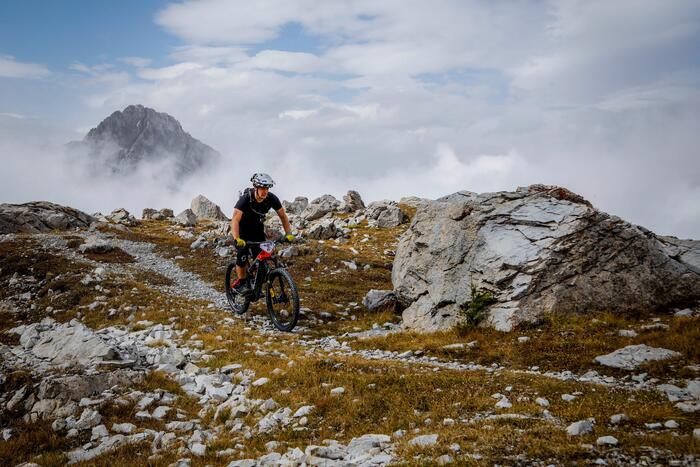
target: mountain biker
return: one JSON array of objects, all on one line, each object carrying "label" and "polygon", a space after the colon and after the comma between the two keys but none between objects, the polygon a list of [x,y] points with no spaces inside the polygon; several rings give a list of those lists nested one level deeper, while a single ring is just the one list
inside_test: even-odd
[{"label": "mountain biker", "polygon": [[246,266],[249,255],[254,259],[261,251],[259,245],[246,245],[246,241],[251,242],[261,242],[266,240],[264,229],[264,223],[267,212],[271,209],[275,210],[281,220],[285,233],[285,239],[290,242],[295,238],[291,231],[291,226],[287,215],[278,197],[269,191],[274,182],[270,175],[263,173],[255,173],[250,179],[254,187],[245,189],[235,206],[231,222],[231,229],[237,249],[236,270],[238,278],[232,286],[240,293],[244,293],[250,290],[247,278]]}]

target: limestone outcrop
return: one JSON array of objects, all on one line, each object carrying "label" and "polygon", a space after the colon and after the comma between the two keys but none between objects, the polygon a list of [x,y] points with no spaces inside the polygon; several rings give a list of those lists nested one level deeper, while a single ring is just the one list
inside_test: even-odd
[{"label": "limestone outcrop", "polygon": [[700,241],[663,237],[598,210],[580,196],[560,187],[533,185],[516,191],[478,194],[464,191],[420,205],[408,231],[401,237],[396,253],[392,276],[396,296],[405,308],[403,318],[405,327],[425,331],[445,329],[459,323],[461,310],[470,303],[472,290],[491,293],[495,301],[489,308],[486,323],[500,330],[509,330],[519,323],[536,321],[548,313],[582,313],[598,311],[635,312],[651,311],[700,300]]},{"label": "limestone outcrop", "polygon": [[35,233],[56,230],[66,230],[78,227],[87,227],[97,219],[81,211],[68,207],[48,202],[39,201],[20,204],[0,204],[0,234],[15,233]]}]

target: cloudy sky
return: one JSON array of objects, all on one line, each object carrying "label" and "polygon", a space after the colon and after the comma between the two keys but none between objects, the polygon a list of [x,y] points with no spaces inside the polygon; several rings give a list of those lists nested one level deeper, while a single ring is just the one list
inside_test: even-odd
[{"label": "cloudy sky", "polygon": [[[559,184],[583,195],[597,207],[663,234],[700,239],[700,2],[695,0],[533,1],[526,2],[373,0],[342,1],[288,0],[237,1],[233,0],[108,2],[28,0],[2,3],[0,16],[0,203],[46,199],[93,212],[125,207],[139,215],[143,207],[183,209],[201,192],[230,212],[237,194],[254,171],[267,171],[279,182],[275,190],[283,198],[330,193],[340,198],[348,189],[358,189],[366,201],[414,195],[433,198],[459,190],[496,191],[534,183]],[[130,176],[92,178],[62,155],[61,144],[81,138],[111,112],[138,103],[175,116],[189,133],[223,153],[225,162],[214,172],[189,181],[174,191],[165,187],[158,168],[150,167]]]}]

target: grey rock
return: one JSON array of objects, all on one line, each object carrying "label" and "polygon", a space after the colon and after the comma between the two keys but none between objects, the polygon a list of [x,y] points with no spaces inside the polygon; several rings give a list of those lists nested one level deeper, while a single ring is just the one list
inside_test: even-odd
[{"label": "grey rock", "polygon": [[297,197],[291,202],[284,200],[282,203],[285,210],[288,214],[299,215],[308,207],[309,203],[308,198],[304,197]]},{"label": "grey rock", "polygon": [[[116,386],[128,387],[144,380],[144,372],[125,369],[118,370],[102,373],[62,376],[43,379],[39,386],[38,399],[54,398],[62,400],[79,401],[83,398],[97,396],[106,390]],[[72,403],[56,410],[53,416],[58,416],[63,411],[67,417],[77,409],[77,403]]]},{"label": "grey rock", "polygon": [[299,216],[308,221],[312,221],[318,219],[335,210],[340,206],[340,202],[331,195],[327,194],[313,200],[309,204]]},{"label": "grey rock", "polygon": [[100,439],[105,437],[109,435],[109,433],[105,425],[101,424],[92,428],[91,441],[99,440]]},{"label": "grey rock", "polygon": [[6,407],[8,411],[12,412],[16,410],[20,407],[20,403],[24,400],[27,393],[27,387],[23,386],[15,392],[8,402],[7,401]]},{"label": "grey rock", "polygon": [[206,453],[206,446],[203,444],[199,443],[195,443],[190,447],[190,451],[195,455],[199,457],[203,457]]},{"label": "grey rock", "polygon": [[396,296],[392,290],[381,290],[371,289],[365,296],[362,301],[363,305],[369,310],[372,311],[380,309],[396,309],[397,305]]},{"label": "grey rock", "polygon": [[66,456],[68,460],[68,464],[73,464],[79,462],[84,462],[114,450],[122,446],[141,442],[148,438],[148,434],[144,433],[141,433],[129,436],[125,436],[120,434],[103,438],[99,445],[91,449],[85,450],[80,448],[67,452]]},{"label": "grey rock", "polygon": [[107,216],[107,220],[115,223],[127,226],[133,226],[138,223],[134,216],[129,213],[126,209],[122,208],[118,208],[113,211]]},{"label": "grey rock", "polygon": [[[485,324],[506,331],[523,322],[535,322],[544,315],[554,313],[610,311],[619,312],[645,312],[700,298],[700,243],[657,236],[647,230],[597,210],[579,196],[559,187],[535,185],[513,192],[483,193],[460,192],[419,207],[407,232],[400,237],[392,270],[392,281],[397,298],[405,308],[403,316],[404,327],[421,331],[448,329],[461,321],[461,309],[471,301],[471,285],[490,292],[496,301],[488,308]],[[370,218],[370,204],[366,212]]]},{"label": "grey rock", "polygon": [[230,220],[225,216],[220,207],[202,195],[199,195],[192,200],[190,208],[191,210],[196,216],[198,220],[228,221]]},{"label": "grey rock", "polygon": [[401,210],[396,202],[387,200],[373,202],[368,204],[365,214],[370,225],[382,228],[389,228],[396,227],[408,221],[408,216]]},{"label": "grey rock", "polygon": [[614,437],[612,436],[602,436],[597,439],[596,444],[599,446],[614,446],[618,444],[618,440]]},{"label": "grey rock", "polygon": [[319,222],[315,223],[313,226],[309,227],[306,233],[306,236],[311,239],[322,240],[326,240],[334,238],[338,235],[339,232],[336,223],[334,219],[324,219]]},{"label": "grey rock", "polygon": [[161,212],[157,210],[150,208],[144,208],[142,212],[142,214],[141,218],[145,220],[165,220],[167,217]]},{"label": "grey rock", "polygon": [[680,357],[679,353],[667,349],[651,347],[643,344],[637,345],[630,345],[606,355],[599,356],[595,358],[595,362],[606,366],[628,370],[632,370],[645,363],[651,361],[663,360]]},{"label": "grey rock", "polygon": [[298,418],[306,416],[310,414],[311,412],[315,407],[316,406],[310,405],[306,405],[301,407],[295,412],[293,416],[294,418]]},{"label": "grey rock", "polygon": [[676,317],[686,317],[693,316],[694,312],[690,308],[686,308],[675,312],[674,315]]},{"label": "grey rock", "polygon": [[57,230],[67,230],[77,228],[86,228],[92,223],[96,221],[94,217],[76,209],[47,202],[31,202],[22,204],[0,204],[0,234],[19,233],[36,233]]},{"label": "grey rock", "polygon": [[204,248],[208,246],[210,244],[209,243],[204,235],[200,236],[190,245],[190,249],[195,250]]},{"label": "grey rock", "polygon": [[[117,350],[104,340],[99,335],[75,319],[70,322],[58,325],[54,324],[51,328],[41,332],[38,339],[31,349],[33,355],[49,362],[54,365],[60,365],[75,362],[88,366],[98,361],[119,359],[119,354]],[[35,323],[26,327],[23,333],[32,334],[43,325]],[[52,323],[54,320],[46,319],[41,323]]]},{"label": "grey rock", "polygon": [[623,413],[619,414],[615,414],[610,417],[610,423],[614,425],[617,425],[624,422],[629,421],[629,417],[626,414]]},{"label": "grey rock", "polygon": [[79,430],[84,430],[89,429],[100,424],[102,418],[98,411],[88,408],[86,408],[82,413],[79,420],[76,423],[75,428]]},{"label": "grey rock", "polygon": [[93,236],[87,238],[85,242],[79,246],[79,251],[82,253],[88,253],[101,254],[110,252],[116,249],[109,241]]},{"label": "grey rock", "polygon": [[340,209],[341,213],[342,212],[350,213],[365,209],[365,205],[360,195],[357,191],[351,190],[347,192],[347,194],[343,196],[343,203]]},{"label": "grey rock", "polygon": [[191,209],[186,209],[179,214],[173,218],[173,222],[179,225],[187,227],[192,227],[196,225],[197,221],[197,217]]},{"label": "grey rock", "polygon": [[575,422],[569,425],[566,429],[567,434],[571,436],[576,436],[583,435],[589,433],[593,431],[593,427],[594,419],[587,419]]},{"label": "grey rock", "polygon": [[408,444],[411,446],[415,446],[423,448],[432,446],[437,444],[438,436],[437,434],[432,434],[428,435],[423,435],[415,437],[410,440]]}]

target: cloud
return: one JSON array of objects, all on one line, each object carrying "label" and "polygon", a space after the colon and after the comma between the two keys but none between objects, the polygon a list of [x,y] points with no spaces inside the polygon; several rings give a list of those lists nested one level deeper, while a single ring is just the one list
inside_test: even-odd
[{"label": "cloud", "polygon": [[123,57],[118,60],[124,63],[131,65],[138,68],[141,68],[149,66],[152,60],[150,59],[139,57]]},{"label": "cloud", "polygon": [[51,73],[45,65],[19,62],[12,56],[8,55],[0,55],[0,78],[42,78],[50,75]]}]

